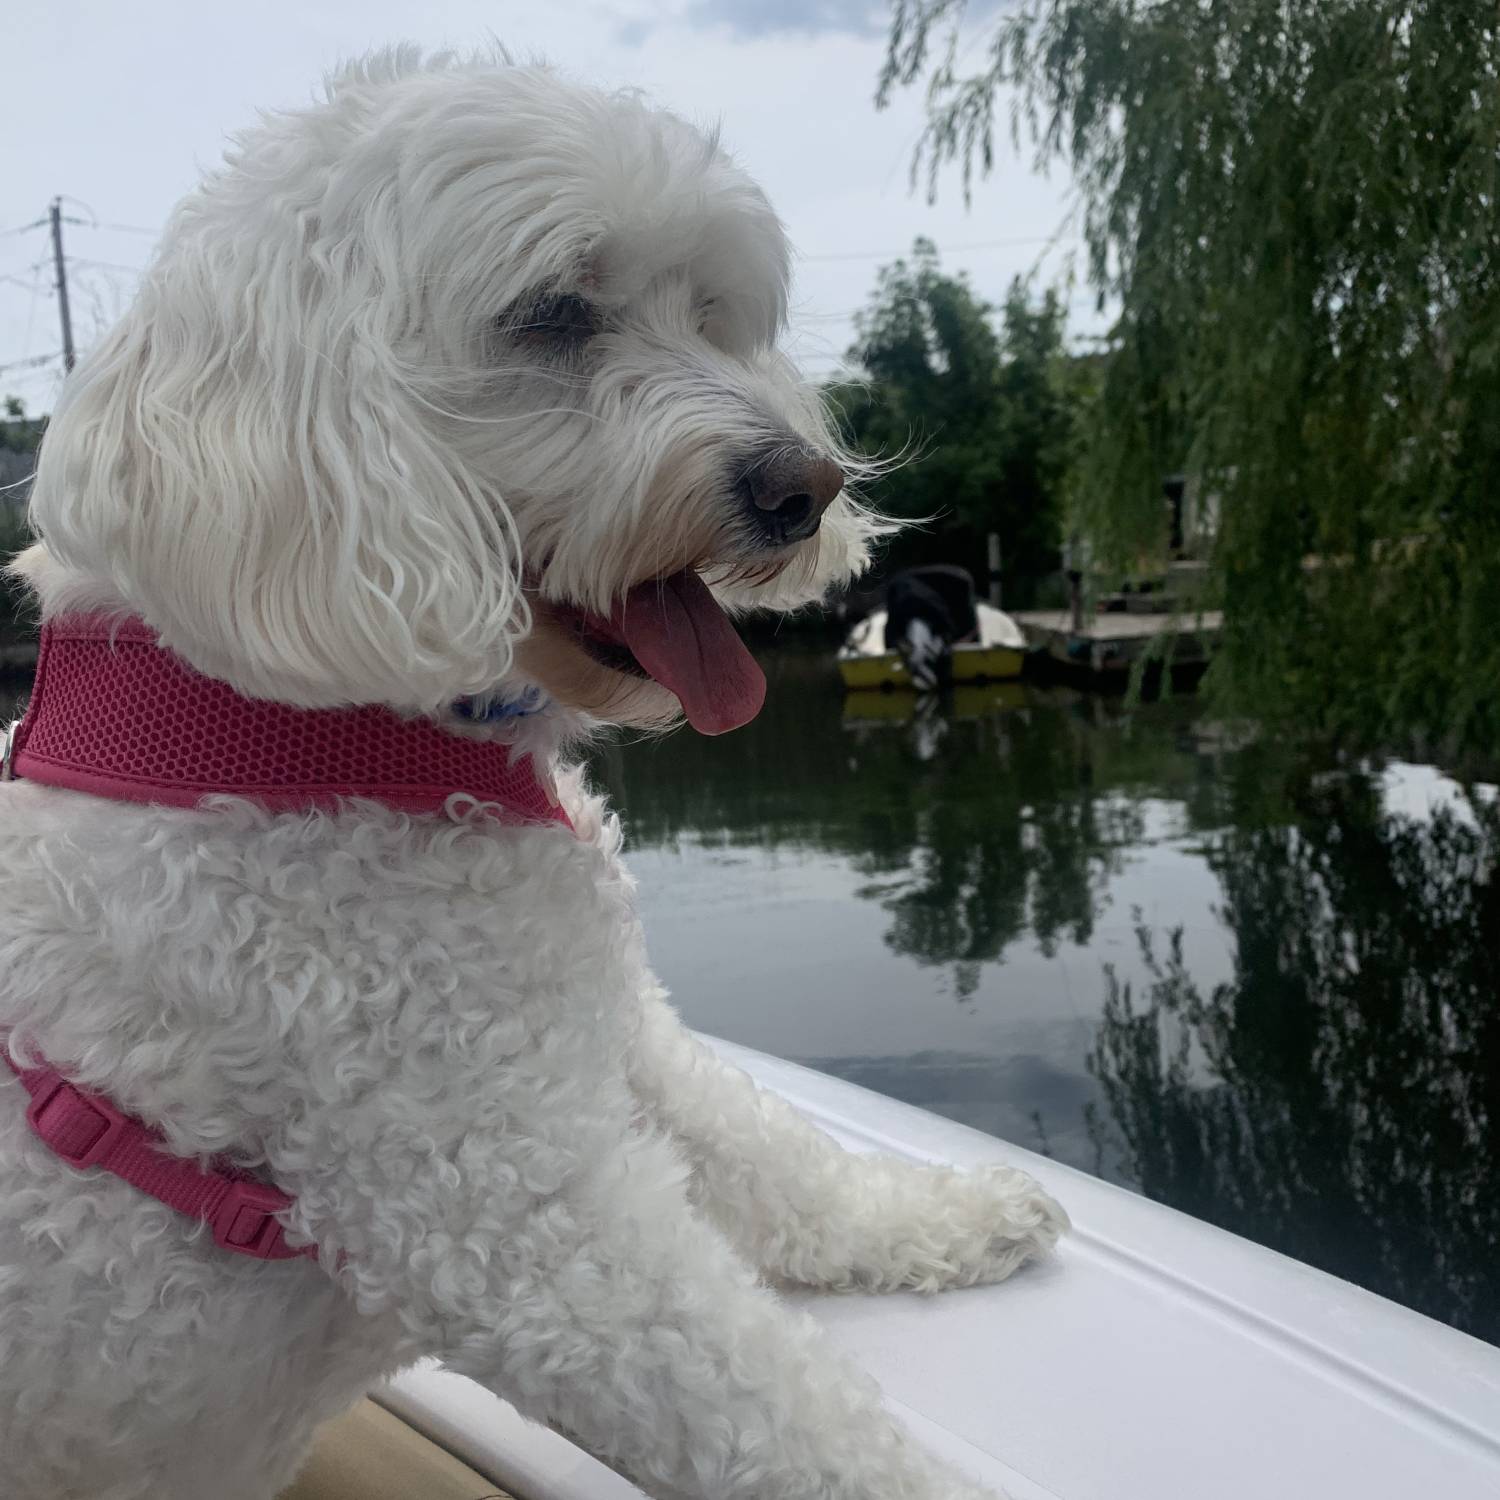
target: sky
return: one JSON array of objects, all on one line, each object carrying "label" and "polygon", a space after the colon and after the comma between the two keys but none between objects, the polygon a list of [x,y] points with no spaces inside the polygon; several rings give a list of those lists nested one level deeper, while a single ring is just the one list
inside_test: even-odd
[{"label": "sky", "polygon": [[[836,371],[854,335],[853,314],[867,302],[878,268],[924,235],[938,243],[946,270],[967,271],[980,294],[997,303],[1014,275],[1036,272],[1039,286],[1063,281],[1076,244],[1066,177],[1044,178],[1008,147],[967,210],[956,172],[943,178],[935,205],[909,183],[910,158],[924,121],[920,91],[906,91],[881,113],[873,105],[889,12],[888,0],[427,0],[257,0],[231,5],[215,0],[56,0],[14,9],[6,21],[6,75],[0,114],[9,148],[0,188],[0,394],[20,395],[34,414],[48,410],[60,379],[61,360],[17,368],[61,348],[46,228],[27,229],[59,194],[73,222],[64,226],[76,341],[82,351],[121,313],[171,206],[221,157],[226,135],[252,121],[258,109],[310,101],[323,75],[346,58],[400,41],[467,50],[498,39],[520,58],[542,58],[576,78],[610,87],[632,87],[700,124],[720,123],[726,144],[765,188],[785,223],[797,255],[789,349],[809,375],[821,379]],[[1091,299],[1079,285],[1069,291],[1075,333],[1095,330]]]}]

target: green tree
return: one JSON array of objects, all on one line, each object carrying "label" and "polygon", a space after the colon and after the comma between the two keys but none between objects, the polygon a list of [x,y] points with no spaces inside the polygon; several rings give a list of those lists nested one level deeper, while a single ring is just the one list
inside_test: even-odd
[{"label": "green tree", "polygon": [[1491,750],[1500,740],[1500,636],[1492,622],[1500,587],[1500,428],[1493,419],[1500,383],[1500,230],[1495,197],[1500,143],[1500,20],[1490,0],[1026,0],[996,25],[973,73],[959,66],[962,0],[897,0],[881,95],[925,79],[930,120],[915,162],[935,191],[944,164],[960,163],[965,191],[992,164],[1007,99],[1015,139],[1031,138],[1041,163],[1067,162],[1077,186],[1092,286],[1121,309],[1100,372],[1077,495],[1090,538],[1117,562],[1165,544],[1160,477],[1184,469],[1221,502],[1213,576],[1227,615],[1225,644],[1212,679],[1228,706],[1366,739],[1412,735]]},{"label": "green tree", "polygon": [[[0,567],[32,541],[25,517],[25,496],[45,422],[26,418],[24,403],[17,397],[9,396],[0,401],[0,497]],[[22,584],[8,575],[0,572],[0,644],[29,636],[34,628],[32,613]]]},{"label": "green tree", "polygon": [[876,454],[906,453],[908,459],[879,480],[871,498],[892,515],[928,523],[893,542],[889,557],[895,566],[924,561],[960,562],[983,577],[988,532],[1000,533],[1007,570],[1023,576],[1041,574],[1054,564],[1062,482],[1071,440],[1071,413],[1062,377],[1064,308],[1050,290],[1036,303],[1019,280],[1009,289],[997,332],[990,306],[977,297],[965,277],[944,274],[934,245],[918,238],[911,256],[881,269],[870,305],[856,320],[858,338],[848,357],[868,378],[834,387],[830,393],[858,444]]},{"label": "green tree", "polygon": [[1002,363],[999,376],[1001,477],[999,489],[1020,553],[1019,570],[1032,576],[1055,567],[1061,538],[1067,486],[1071,477],[1079,413],[1090,379],[1088,358],[1065,353],[1066,307],[1052,287],[1034,304],[1021,278],[1012,281],[1003,306],[1001,330]]}]

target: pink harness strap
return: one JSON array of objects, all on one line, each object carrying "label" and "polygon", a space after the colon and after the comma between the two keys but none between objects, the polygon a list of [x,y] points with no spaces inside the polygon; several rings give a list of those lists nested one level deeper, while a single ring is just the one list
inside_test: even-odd
[{"label": "pink harness strap", "polygon": [[32,1098],[26,1116],[34,1133],[67,1164],[79,1170],[99,1166],[184,1215],[209,1223],[214,1242],[229,1251],[265,1261],[317,1256],[317,1246],[288,1247],[277,1215],[292,1205],[293,1198],[222,1159],[205,1171],[188,1159],[168,1154],[163,1136],[140,1121],[123,1115],[102,1097],[77,1087],[49,1066],[23,1070],[2,1047],[0,1052]]},{"label": "pink harness strap", "polygon": [[[455,735],[426,719],[407,719],[379,706],[312,710],[243,697],[223,682],[204,677],[160,645],[144,621],[97,615],[58,618],[44,625],[31,700],[14,736],[7,770],[24,779],[119,800],[191,807],[216,792],[246,797],[274,810],[336,809],[344,798],[369,798],[411,813],[441,813],[454,794],[470,795],[506,821],[572,824],[565,811],[549,797],[529,760],[512,762],[507,746]],[[180,1213],[208,1223],[216,1243],[228,1251],[264,1260],[317,1256],[316,1246],[288,1248],[278,1217],[294,1200],[222,1159],[206,1170],[170,1153],[162,1134],[47,1066],[23,1070],[10,1056],[0,1034],[0,1052],[32,1098],[26,1116],[35,1134],[71,1167],[105,1169]]]}]

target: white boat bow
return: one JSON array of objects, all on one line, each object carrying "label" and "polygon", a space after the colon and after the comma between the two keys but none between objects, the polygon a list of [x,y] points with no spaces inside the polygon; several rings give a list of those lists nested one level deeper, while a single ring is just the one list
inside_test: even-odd
[{"label": "white boat bow", "polygon": [[[1314,1269],[1057,1163],[844,1082],[730,1044],[715,1042],[723,1055],[787,1098],[851,1149],[968,1166],[1003,1159],[1032,1171],[1067,1207],[1076,1227],[1051,1263],[1026,1268],[1008,1283],[941,1295],[799,1297],[841,1347],[878,1378],[892,1407],[924,1443],[1018,1500],[1354,1500],[1491,1500],[1500,1495],[1500,1350]],[[422,1366],[401,1376],[376,1398],[521,1500],[634,1500],[641,1492],[556,1434],[523,1421],[505,1404],[463,1377]]]}]

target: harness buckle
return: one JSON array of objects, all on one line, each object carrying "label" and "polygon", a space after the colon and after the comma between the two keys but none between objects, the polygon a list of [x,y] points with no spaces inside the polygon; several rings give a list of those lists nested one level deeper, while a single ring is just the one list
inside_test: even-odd
[{"label": "harness buckle", "polygon": [[25,1114],[32,1130],[51,1150],[70,1166],[82,1169],[98,1164],[130,1128],[130,1121],[106,1101],[79,1088],[59,1075],[54,1075],[47,1086],[34,1096]]},{"label": "harness buckle", "polygon": [[265,1184],[251,1181],[238,1181],[233,1183],[212,1215],[210,1225],[214,1242],[225,1250],[263,1260],[288,1258],[301,1252],[291,1251],[285,1244],[283,1225],[274,1217],[293,1201],[280,1190]]}]

